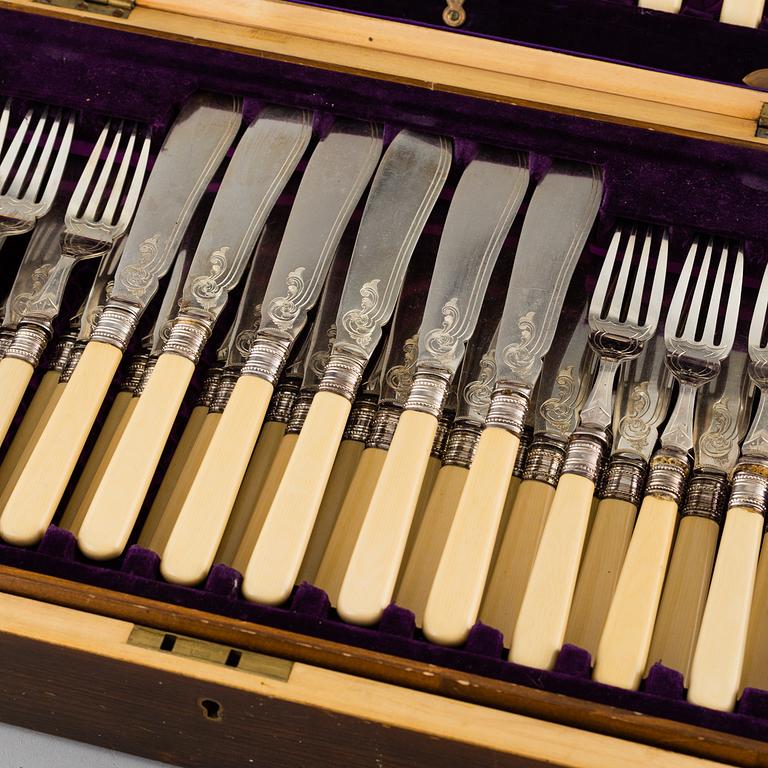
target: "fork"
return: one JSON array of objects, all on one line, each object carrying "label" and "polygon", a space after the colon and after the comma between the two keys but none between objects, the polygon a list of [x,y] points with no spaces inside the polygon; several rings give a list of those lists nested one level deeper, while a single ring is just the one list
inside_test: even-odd
[{"label": "fork", "polygon": [[[582,410],[578,428],[570,438],[562,471],[545,525],[512,637],[510,660],[537,668],[551,668],[563,643],[598,475],[609,440],[616,374],[623,363],[638,356],[647,340],[654,335],[659,317],[665,281],[668,244],[666,232],[657,240],[652,227],[647,229],[640,245],[636,227],[618,227],[614,233],[599,275],[589,309],[590,343],[599,356],[599,368],[592,390]],[[657,245],[655,269],[648,269],[655,240]],[[650,278],[650,294],[644,309],[644,295]],[[614,283],[617,261],[620,267]]]},{"label": "fork", "polygon": [[[732,267],[728,269],[730,246],[725,242],[718,245],[719,258],[712,278],[714,242],[696,238],[690,248],[674,292],[665,326],[666,363],[678,383],[678,394],[674,410],[661,437],[661,447],[652,458],[644,498],[598,646],[594,678],[600,682],[627,688],[637,688],[645,668],[682,495],[690,470],[690,459],[693,448],[693,421],[697,391],[719,374],[721,362],[729,353],[734,341],[740,303],[743,267],[743,252],[739,246]],[[692,294],[689,290],[697,264],[698,274]],[[726,274],[730,274],[730,288],[724,295]],[[708,283],[712,286],[708,302],[704,301]]]},{"label": "fork", "polygon": [[748,338],[749,374],[760,393],[758,408],[742,447],[740,460],[734,472],[730,500],[692,664],[688,698],[695,704],[725,711],[733,710],[740,687],[747,642],[747,635],[768,497],[768,344],[764,340],[768,307],[768,267],[764,273],[754,310]]},{"label": "fork", "polygon": [[[75,264],[82,260],[102,257],[111,250],[115,242],[126,230],[136,208],[148,162],[149,136],[140,137],[138,126],[128,127],[121,122],[114,127],[109,122],[104,126],[80,177],[64,216],[64,228],[61,238],[61,254],[57,262],[50,264],[50,270],[42,286],[30,297],[13,340],[0,363],[0,441],[4,438],[35,369],[53,333],[53,322],[58,314],[68,278]],[[135,165],[131,174],[132,160]],[[106,146],[106,156],[102,158]]]},{"label": "fork", "polygon": [[[26,233],[33,228],[37,220],[49,210],[59,186],[69,152],[74,128],[74,115],[61,109],[52,109],[45,106],[38,110],[31,108],[27,111],[8,147],[0,158],[0,248],[6,237]],[[10,100],[7,100],[0,118],[0,151],[10,118]],[[29,132],[29,138],[23,153],[22,148]]]}]

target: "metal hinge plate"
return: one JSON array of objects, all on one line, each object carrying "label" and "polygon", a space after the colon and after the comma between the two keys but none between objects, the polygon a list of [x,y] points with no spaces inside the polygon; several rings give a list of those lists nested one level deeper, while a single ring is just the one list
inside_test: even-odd
[{"label": "metal hinge plate", "polygon": [[84,12],[108,15],[117,18],[128,18],[135,5],[135,0],[35,0],[35,2],[60,7],[72,9]]},{"label": "metal hinge plate", "polygon": [[241,671],[275,679],[285,682],[289,679],[293,665],[292,661],[220,645],[215,643],[144,627],[136,625],[127,640],[129,645],[165,652],[175,655],[237,669]]},{"label": "metal hinge plate", "polygon": [[763,138],[768,138],[768,103],[764,103],[762,106],[761,112],[757,122],[756,137]]}]

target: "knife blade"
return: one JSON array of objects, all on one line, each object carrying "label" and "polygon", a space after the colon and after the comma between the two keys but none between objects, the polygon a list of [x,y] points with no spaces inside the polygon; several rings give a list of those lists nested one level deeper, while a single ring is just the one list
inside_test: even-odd
[{"label": "knife blade", "polygon": [[382,336],[382,327],[390,318],[403,283],[405,272],[417,241],[447,176],[451,158],[450,143],[445,139],[404,130],[397,135],[387,150],[374,180],[366,203],[337,317],[337,336],[323,379],[248,566],[244,579],[245,594],[251,599],[269,603],[283,602],[295,582],[343,433],[350,409],[366,367]]},{"label": "knife blade", "polygon": [[[382,147],[381,131],[374,124],[340,121],[317,145],[304,172],[264,297],[259,329],[248,359],[230,397],[221,420],[179,515],[178,530],[194,531],[204,520],[216,542],[220,540],[263,422],[275,385],[290,350],[306,322],[308,312],[317,301],[333,255],[345,228],[376,167]],[[215,550],[195,536],[193,542],[183,543],[181,534],[170,539],[164,560],[164,576],[171,581],[194,583],[202,579],[210,567]],[[171,563],[184,562],[184,571],[171,571]],[[181,546],[179,559],[172,553],[176,546]]]},{"label": "knife blade", "polygon": [[554,163],[535,190],[524,221],[501,322],[496,352],[497,382],[488,415],[436,576],[425,612],[424,631],[432,641],[453,645],[463,642],[477,615],[490,563],[531,393],[541,370],[543,357],[549,350],[568,284],[598,211],[602,194],[601,172],[595,167],[558,161]]},{"label": "knife blade", "polygon": [[25,468],[0,518],[0,535],[16,544],[30,544],[39,540],[53,516],[127,344],[160,279],[169,269],[189,220],[206,187],[235,137],[241,121],[241,103],[232,96],[197,94],[185,103],[166,137],[149,177],[128,235],[109,303],[104,309],[80,361]]}]

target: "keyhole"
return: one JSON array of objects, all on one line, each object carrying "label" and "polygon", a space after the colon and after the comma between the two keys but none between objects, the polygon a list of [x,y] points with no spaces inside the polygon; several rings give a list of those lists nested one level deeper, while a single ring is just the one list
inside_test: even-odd
[{"label": "keyhole", "polygon": [[198,703],[206,719],[216,721],[221,721],[223,717],[223,707],[219,702],[211,699],[201,699]]}]

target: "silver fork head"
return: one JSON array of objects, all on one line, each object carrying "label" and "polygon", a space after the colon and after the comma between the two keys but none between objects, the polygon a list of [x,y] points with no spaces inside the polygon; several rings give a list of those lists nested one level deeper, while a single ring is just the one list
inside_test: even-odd
[{"label": "silver fork head", "polygon": [[102,130],[76,186],[65,215],[65,229],[67,233],[97,241],[112,242],[126,231],[138,203],[148,163],[150,143],[149,133],[135,125],[128,125],[121,121],[116,124],[107,123]]},{"label": "silver fork head", "polygon": [[768,265],[764,272],[761,284],[754,307],[748,338],[748,350],[750,361],[750,371],[754,379],[759,386],[768,386],[768,345],[766,323],[766,317],[768,313]]},{"label": "silver fork head", "polygon": [[[589,321],[592,332],[635,343],[638,352],[644,341],[652,337],[656,330],[661,309],[667,267],[668,235],[664,230],[659,237],[650,226],[646,228],[644,234],[638,234],[638,226],[616,227],[600,272],[590,305]],[[649,265],[651,254],[655,249],[656,263],[649,278]],[[651,284],[649,294],[647,284],[649,279]],[[618,266],[618,274],[613,277]]]},{"label": "silver fork head", "polygon": [[[694,365],[716,366],[730,352],[735,338],[741,298],[743,274],[743,249],[741,245],[724,241],[716,244],[713,239],[696,238],[690,248],[675,289],[666,320],[664,337],[669,360],[683,359]],[[726,279],[730,277],[730,285],[726,288]],[[695,286],[692,277],[696,272]]]},{"label": "silver fork head", "polygon": [[[29,109],[16,130],[14,137],[0,157],[0,216],[26,224],[13,233],[26,231],[34,225],[35,221],[49,210],[59,186],[69,152],[74,128],[74,115],[64,110],[43,106]],[[10,105],[6,104],[0,122],[0,148],[2,145],[2,135],[9,121]]]}]

